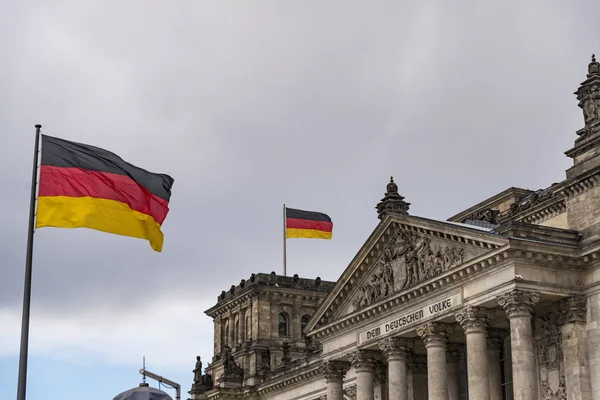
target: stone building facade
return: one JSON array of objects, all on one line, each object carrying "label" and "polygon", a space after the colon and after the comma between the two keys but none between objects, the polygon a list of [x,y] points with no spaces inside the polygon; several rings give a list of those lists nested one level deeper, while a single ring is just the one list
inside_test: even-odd
[{"label": "stone building facade", "polygon": [[389,400],[600,400],[600,65],[593,57],[586,79],[575,93],[584,115],[584,127],[578,131],[573,148],[564,153],[574,160],[563,181],[537,191],[510,188],[442,222],[409,214],[409,205],[392,180],[376,209],[380,223],[335,283],[261,273],[220,294],[217,304],[206,312],[214,321],[214,356],[205,373],[197,373],[190,394],[192,399]]}]

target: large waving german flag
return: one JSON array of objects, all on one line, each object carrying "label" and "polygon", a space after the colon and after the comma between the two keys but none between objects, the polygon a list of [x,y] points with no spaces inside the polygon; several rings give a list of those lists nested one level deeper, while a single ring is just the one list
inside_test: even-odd
[{"label": "large waving german flag", "polygon": [[286,238],[305,238],[328,239],[332,239],[332,232],[333,224],[330,217],[326,214],[318,212],[301,210],[289,208],[286,207]]},{"label": "large waving german flag", "polygon": [[161,227],[169,211],[168,205],[174,180],[169,175],[152,173],[128,163],[114,153],[97,147],[73,142],[49,136],[42,135],[42,145],[36,227],[88,228],[105,232],[148,240],[154,251],[161,252],[163,245],[163,235]]}]

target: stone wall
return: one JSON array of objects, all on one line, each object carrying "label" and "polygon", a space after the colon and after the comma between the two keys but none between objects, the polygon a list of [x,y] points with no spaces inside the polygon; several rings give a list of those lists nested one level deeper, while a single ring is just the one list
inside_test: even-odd
[{"label": "stone wall", "polygon": [[565,212],[542,222],[538,225],[556,228],[567,229],[569,229],[568,216],[569,215]]},{"label": "stone wall", "polygon": [[567,200],[567,216],[569,225],[569,229],[580,231],[583,237],[583,242],[585,243],[600,239],[600,186],[597,186],[577,196]]}]

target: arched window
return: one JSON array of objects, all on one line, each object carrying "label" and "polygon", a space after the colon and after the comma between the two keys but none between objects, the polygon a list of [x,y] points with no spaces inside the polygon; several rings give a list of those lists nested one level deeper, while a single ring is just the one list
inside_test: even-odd
[{"label": "arched window", "polygon": [[308,324],[310,317],[309,315],[303,315],[301,319],[301,332],[304,333],[306,325]]},{"label": "arched window", "polygon": [[282,313],[279,314],[278,325],[279,337],[283,336],[285,337],[289,336],[289,320],[287,314],[286,314],[282,312]]}]

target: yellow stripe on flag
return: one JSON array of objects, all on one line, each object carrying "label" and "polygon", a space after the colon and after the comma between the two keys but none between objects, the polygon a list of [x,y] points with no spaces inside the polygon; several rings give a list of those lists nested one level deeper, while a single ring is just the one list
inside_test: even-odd
[{"label": "yellow stripe on flag", "polygon": [[308,229],[286,228],[286,238],[305,238],[328,239],[332,239],[332,232],[326,232],[314,229]]},{"label": "yellow stripe on flag", "polygon": [[148,240],[152,248],[159,253],[162,249],[164,237],[159,224],[149,215],[132,210],[127,204],[118,201],[86,197],[48,196],[38,197],[38,203],[36,219],[36,228],[45,227],[72,228],[87,228],[104,232]]}]

